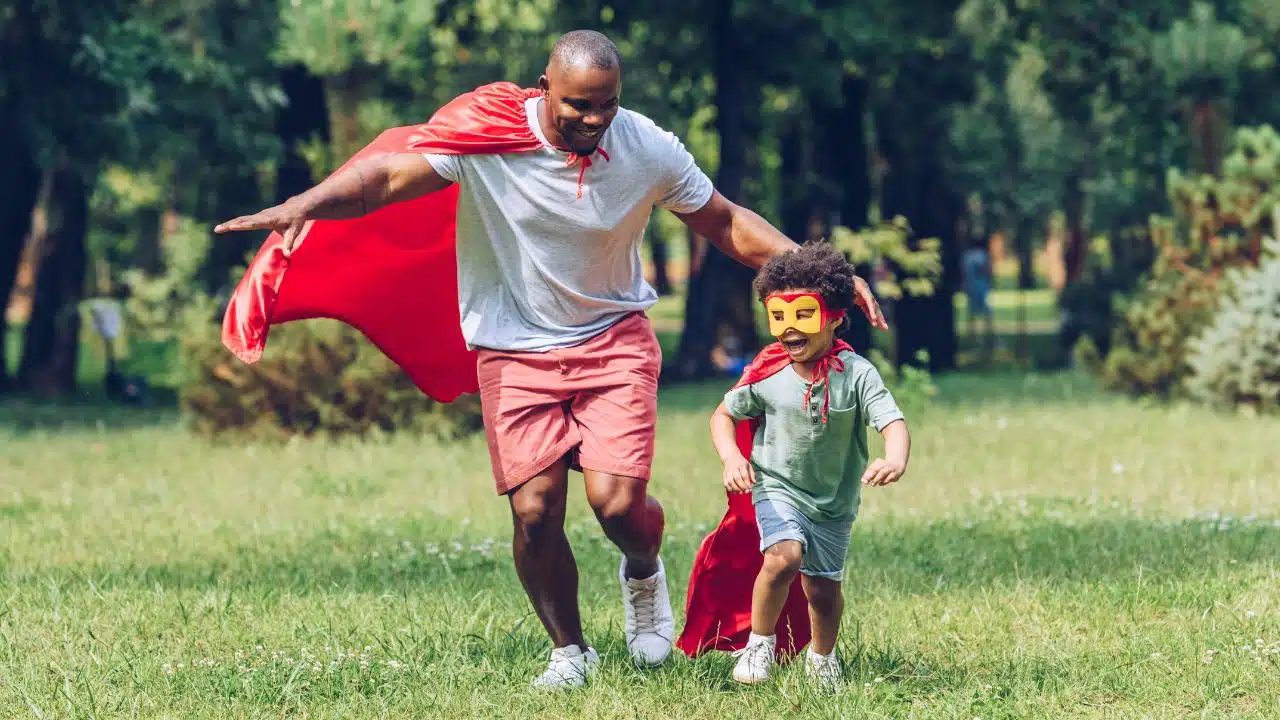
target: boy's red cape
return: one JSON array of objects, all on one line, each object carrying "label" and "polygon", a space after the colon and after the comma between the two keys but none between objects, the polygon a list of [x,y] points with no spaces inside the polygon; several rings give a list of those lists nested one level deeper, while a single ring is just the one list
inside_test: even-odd
[{"label": "boy's red cape", "polygon": [[[304,230],[291,257],[284,256],[281,234],[270,233],[235,290],[223,317],[222,343],[243,362],[253,363],[261,359],[271,326],[308,318],[332,318],[357,328],[405,372],[426,395],[445,403],[478,390],[475,353],[467,348],[461,332],[458,301],[455,238],[457,186],[387,207],[357,219],[316,221]],[[501,81],[459,96],[439,110],[426,124],[388,129],[347,161],[339,171],[364,158],[390,153],[485,154],[532,151],[542,146],[527,124],[525,101],[542,92]]]},{"label": "boy's red cape", "polygon": [[[676,646],[688,656],[695,657],[708,650],[732,651],[745,647],[751,628],[751,605],[753,586],[764,560],[759,548],[760,539],[751,493],[727,493],[728,508],[718,527],[702,541],[693,563],[686,599],[686,622]],[[798,574],[791,587],[776,628],[778,657],[793,655],[803,649],[812,638],[806,598]],[[791,361],[781,343],[772,343],[764,348],[745,369],[734,388],[759,382],[789,366]],[[739,451],[749,460],[759,419],[753,418],[734,423]],[[837,339],[830,354],[852,349],[846,342]]]}]

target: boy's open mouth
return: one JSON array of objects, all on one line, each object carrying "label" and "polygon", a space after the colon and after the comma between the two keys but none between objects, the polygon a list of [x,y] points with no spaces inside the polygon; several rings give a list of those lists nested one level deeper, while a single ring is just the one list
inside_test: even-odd
[{"label": "boy's open mouth", "polygon": [[804,337],[795,337],[790,339],[784,338],[779,340],[787,351],[793,353],[802,351],[808,343],[808,339]]}]

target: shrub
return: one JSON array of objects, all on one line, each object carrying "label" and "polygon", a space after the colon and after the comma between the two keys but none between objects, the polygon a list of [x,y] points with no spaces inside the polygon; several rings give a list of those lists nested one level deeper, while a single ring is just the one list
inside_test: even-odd
[{"label": "shrub", "polygon": [[181,407],[196,432],[211,436],[234,433],[283,438],[292,435],[365,435],[371,432],[415,432],[450,438],[481,429],[478,395],[463,396],[449,404],[438,403],[425,396],[406,375],[356,330],[336,321],[314,320],[273,327],[268,354],[252,366],[238,361],[209,333],[193,334],[183,339],[181,354],[186,365],[180,396]]},{"label": "shrub", "polygon": [[1191,372],[1186,384],[1192,396],[1208,404],[1247,408],[1256,411],[1274,411],[1280,408],[1280,240],[1271,237],[1265,246],[1269,256],[1257,268],[1247,267],[1230,270],[1226,276],[1226,289],[1221,306],[1211,322],[1199,336],[1189,343],[1189,364]]},{"label": "shrub", "polygon": [[1166,398],[1176,395],[1190,370],[1187,360],[1187,339],[1209,322],[1218,300],[1217,280],[1202,274],[1187,274],[1167,268],[1158,268],[1143,289],[1123,305],[1121,319],[1112,336],[1111,349],[1100,366],[1102,385],[1108,389],[1135,395],[1150,395]]},{"label": "shrub", "polygon": [[[373,432],[406,431],[452,437],[481,428],[478,395],[464,396],[449,404],[437,403],[426,396],[360,332],[338,321],[311,320],[274,327],[265,357],[253,365],[244,364],[223,347],[219,336],[224,302],[203,293],[196,278],[210,241],[207,231],[194,223],[186,223],[166,247],[165,273],[151,278],[135,272],[126,278],[132,290],[128,308],[139,338],[177,348],[176,360],[160,380],[176,387],[185,421],[197,432],[208,436],[243,435],[283,439],[295,435],[363,435]],[[244,270],[238,269],[231,274],[237,280]]]},{"label": "shrub", "polygon": [[[1269,127],[1243,128],[1236,133],[1221,176],[1186,176],[1174,169],[1169,172],[1167,187],[1175,218],[1151,221],[1151,238],[1157,252],[1152,268],[1137,294],[1123,303],[1105,360],[1097,364],[1104,386],[1138,395],[1170,396],[1184,393],[1192,372],[1190,340],[1210,326],[1226,287],[1225,276],[1235,274],[1237,268],[1255,268],[1261,260],[1263,237],[1275,233],[1273,214],[1280,205],[1280,135]],[[1086,347],[1079,355],[1088,357]]]}]

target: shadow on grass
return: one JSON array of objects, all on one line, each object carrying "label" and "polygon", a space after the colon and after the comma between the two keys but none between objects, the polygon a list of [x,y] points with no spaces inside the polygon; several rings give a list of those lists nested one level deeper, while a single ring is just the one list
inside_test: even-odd
[{"label": "shadow on grass", "polygon": [[101,392],[83,392],[73,397],[56,399],[37,398],[21,395],[0,395],[0,430],[21,434],[39,432],[102,429],[109,431],[131,430],[149,427],[174,425],[178,419],[176,393],[166,388],[154,388],[149,407],[126,406],[111,402]]},{"label": "shadow on grass", "polygon": [[[981,590],[1031,583],[1046,587],[1066,586],[1131,598],[1134,589],[1124,581],[1137,579],[1169,605],[1203,607],[1221,598],[1222,585],[1202,582],[1222,573],[1238,573],[1252,563],[1268,563],[1280,555],[1280,528],[1273,521],[1205,520],[1164,521],[1119,517],[1054,519],[1064,503],[1053,502],[1022,515],[1012,510],[974,510],[971,520],[957,518],[928,524],[889,518],[855,531],[848,561],[850,591],[902,596]],[[9,577],[15,583],[59,581],[75,585],[92,579],[95,588],[141,588],[208,589],[231,586],[244,590],[301,594],[343,591],[371,593],[432,591],[464,596],[486,591],[519,592],[505,536],[500,540],[449,534],[439,520],[406,522],[390,527],[362,527],[350,532],[325,532],[286,547],[263,539],[202,558],[194,557],[160,565],[138,566],[123,558],[95,566],[51,566]],[[596,527],[582,524],[571,530],[571,540],[583,578],[583,594],[616,595],[617,551]],[[684,531],[667,541],[663,551],[675,604],[681,605],[690,565],[702,533]]]}]

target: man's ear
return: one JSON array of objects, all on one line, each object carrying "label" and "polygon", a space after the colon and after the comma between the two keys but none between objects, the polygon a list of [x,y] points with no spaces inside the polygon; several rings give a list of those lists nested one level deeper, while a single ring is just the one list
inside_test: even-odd
[{"label": "man's ear", "polygon": [[545,94],[549,89],[549,81],[547,76],[544,72],[539,78],[538,81],[538,86]]}]

